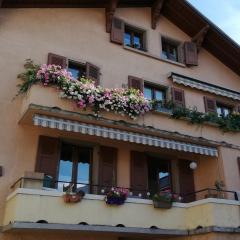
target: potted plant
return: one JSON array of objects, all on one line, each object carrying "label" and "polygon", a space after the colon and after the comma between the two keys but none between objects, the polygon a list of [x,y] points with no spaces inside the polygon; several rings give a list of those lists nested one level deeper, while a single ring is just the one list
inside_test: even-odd
[{"label": "potted plant", "polygon": [[81,190],[74,192],[73,191],[73,187],[74,185],[73,184],[69,186],[67,190],[63,196],[64,202],[67,203],[76,203],[81,201],[85,194],[85,192]]},{"label": "potted plant", "polygon": [[124,204],[126,199],[127,199],[128,195],[128,190],[127,190],[123,188],[112,188],[106,195],[105,200],[106,204],[111,205],[120,205]]},{"label": "potted plant", "polygon": [[158,193],[154,194],[153,199],[152,197],[154,208],[161,208],[168,209],[172,207],[172,202],[176,200],[176,198],[175,194],[171,193],[168,189],[167,191],[162,191]]}]

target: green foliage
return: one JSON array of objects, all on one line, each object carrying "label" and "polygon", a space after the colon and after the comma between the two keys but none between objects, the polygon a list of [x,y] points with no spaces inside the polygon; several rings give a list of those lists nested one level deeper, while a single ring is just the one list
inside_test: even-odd
[{"label": "green foliage", "polygon": [[17,95],[18,97],[18,95],[26,93],[31,87],[33,85],[39,82],[38,78],[37,80],[36,77],[37,71],[39,70],[40,66],[33,63],[34,62],[30,59],[27,59],[25,65],[24,63],[25,72],[18,75],[17,77],[22,80],[22,83],[20,84],[18,84],[19,89]]},{"label": "green foliage", "polygon": [[198,112],[196,108],[193,109],[176,107],[174,108],[173,108],[171,117],[175,119],[182,119],[186,118],[193,124],[199,124],[210,123],[217,124],[221,130],[222,129],[225,132],[239,132],[240,130],[240,114],[235,112],[232,113],[225,117],[223,116],[218,116],[217,114],[211,113],[206,113]]}]

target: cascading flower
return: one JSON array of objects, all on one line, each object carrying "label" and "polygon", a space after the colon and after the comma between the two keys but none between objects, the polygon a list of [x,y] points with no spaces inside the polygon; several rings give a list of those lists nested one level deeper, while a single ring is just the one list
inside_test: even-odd
[{"label": "cascading flower", "polygon": [[60,91],[60,97],[74,100],[77,106],[81,109],[85,109],[90,106],[94,112],[97,116],[101,110],[110,111],[120,114],[124,116],[128,116],[132,119],[136,119],[138,116],[142,115],[151,110],[151,102],[144,98],[143,94],[138,90],[133,89],[115,88],[114,89],[104,88],[100,86],[96,86],[93,81],[85,78],[77,79],[73,78],[71,73],[57,65],[50,65],[44,64],[40,66],[34,65],[32,61],[29,61],[25,66],[34,68],[34,84],[39,82],[46,86],[56,86]]}]

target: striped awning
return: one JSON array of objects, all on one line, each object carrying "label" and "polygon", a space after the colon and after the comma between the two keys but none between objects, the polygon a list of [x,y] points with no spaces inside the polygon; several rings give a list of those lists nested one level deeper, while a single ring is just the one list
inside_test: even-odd
[{"label": "striped awning", "polygon": [[38,126],[66,131],[74,132],[89,135],[101,137],[116,140],[134,143],[146,145],[163,148],[181,151],[211,156],[218,156],[218,152],[216,148],[200,145],[171,140],[154,136],[148,135],[132,132],[116,129],[100,126],[78,122],[78,121],[67,120],[58,118],[41,115],[35,115],[33,118],[33,122],[35,126]]},{"label": "striped awning", "polygon": [[229,89],[226,89],[222,87],[207,83],[203,82],[199,80],[194,79],[180,75],[175,73],[171,73],[169,77],[173,80],[173,82],[184,85],[184,86],[188,86],[192,88],[198,89],[203,91],[212,93],[218,95],[230,98],[236,100],[240,100],[240,93]]}]

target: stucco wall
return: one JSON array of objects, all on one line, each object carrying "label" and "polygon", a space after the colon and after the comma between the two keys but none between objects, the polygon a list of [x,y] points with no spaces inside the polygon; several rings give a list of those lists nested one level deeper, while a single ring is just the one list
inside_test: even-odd
[{"label": "stucco wall", "polygon": [[[166,77],[170,71],[182,74],[239,91],[240,87],[239,77],[215,58],[203,49],[199,55],[199,67],[184,68],[125,50],[120,46],[109,43],[109,35],[105,30],[105,13],[103,9],[0,9],[0,103],[0,136],[2,141],[0,145],[0,164],[4,169],[4,175],[1,179],[0,208],[0,220],[3,213],[5,198],[9,190],[9,185],[27,170],[31,171],[34,169],[37,144],[39,134],[70,137],[77,139],[88,141],[89,137],[81,137],[71,134],[61,133],[46,129],[39,130],[34,127],[27,127],[18,124],[22,107],[22,97],[12,101],[17,91],[16,85],[18,82],[16,78],[17,74],[23,71],[23,61],[29,57],[37,63],[45,63],[49,52],[57,53],[78,61],[90,61],[101,68],[101,84],[106,87],[121,87],[123,83],[127,83],[127,75],[134,75],[156,83],[170,85],[171,83]],[[150,9],[140,8],[142,9],[118,9],[116,15],[124,19],[129,23],[147,29],[149,35],[148,42],[149,52],[154,55],[160,55],[160,33],[181,40],[189,40],[189,37],[164,18],[162,16],[156,31],[150,30]],[[147,120],[149,124],[162,129],[172,129],[187,134],[225,141],[240,145],[238,135],[230,134],[222,134],[217,128],[197,128],[179,120],[178,126],[175,121],[160,115],[150,115],[145,119],[140,119],[141,124]],[[231,171],[236,168],[235,157],[240,153],[234,150],[229,150],[223,157],[227,187],[240,189],[240,184],[235,179],[239,176],[235,170],[232,176]],[[186,89],[186,106],[197,105],[200,111],[204,108],[202,99],[203,93]],[[122,170],[127,168],[127,161],[126,152],[122,151],[119,156],[123,159],[119,165],[118,180],[124,186],[128,185],[129,170]],[[135,149],[144,150],[148,147],[134,146]],[[43,95],[39,102],[50,99]],[[105,143],[114,144],[112,142],[105,140]],[[229,155],[233,161],[228,161]],[[100,143],[99,139],[93,140]],[[214,162],[210,161],[213,168]],[[213,182],[212,178],[209,182]]]}]

